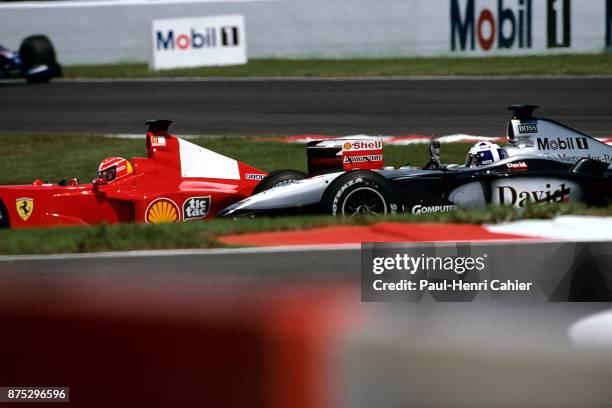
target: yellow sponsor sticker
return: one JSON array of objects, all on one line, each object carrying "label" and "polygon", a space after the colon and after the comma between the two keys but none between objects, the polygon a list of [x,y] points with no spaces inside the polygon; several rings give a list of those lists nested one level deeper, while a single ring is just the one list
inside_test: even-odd
[{"label": "yellow sponsor sticker", "polygon": [[153,224],[174,223],[179,221],[179,208],[172,200],[165,198],[160,198],[150,203],[145,213],[145,222]]},{"label": "yellow sponsor sticker", "polygon": [[18,214],[22,219],[23,221],[27,221],[33,213],[34,207],[34,200],[31,198],[17,198],[16,201],[16,209]]}]

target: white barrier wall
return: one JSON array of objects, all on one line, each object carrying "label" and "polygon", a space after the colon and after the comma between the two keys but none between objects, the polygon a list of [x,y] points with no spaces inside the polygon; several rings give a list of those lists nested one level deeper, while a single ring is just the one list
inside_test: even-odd
[{"label": "white barrier wall", "polygon": [[493,55],[539,54],[544,53],[587,53],[602,52],[611,42],[612,0],[262,0],[193,0],[186,2],[175,0],[121,0],[113,2],[92,1],[38,3],[10,3],[0,5],[0,43],[16,48],[22,38],[33,33],[47,33],[55,43],[61,62],[65,64],[86,64],[148,61],[151,53],[150,34],[151,20],[158,19],[236,14],[245,16],[249,58],[322,58]]},{"label": "white barrier wall", "polygon": [[195,17],[176,19],[153,20],[151,29],[152,57],[149,67],[156,70],[189,67],[233,65],[247,63],[244,17],[240,15],[225,15],[212,17]]}]

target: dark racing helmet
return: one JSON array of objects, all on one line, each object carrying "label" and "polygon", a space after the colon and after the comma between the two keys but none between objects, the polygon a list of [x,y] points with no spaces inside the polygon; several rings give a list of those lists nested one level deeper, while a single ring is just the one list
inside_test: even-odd
[{"label": "dark racing helmet", "polygon": [[475,144],[469,151],[466,158],[466,167],[477,167],[494,163],[506,157],[505,152],[496,144],[484,141]]},{"label": "dark racing helmet", "polygon": [[130,162],[124,158],[118,157],[110,157],[103,160],[99,166],[98,173],[99,181],[103,183],[108,183],[128,176],[133,173],[133,168]]}]

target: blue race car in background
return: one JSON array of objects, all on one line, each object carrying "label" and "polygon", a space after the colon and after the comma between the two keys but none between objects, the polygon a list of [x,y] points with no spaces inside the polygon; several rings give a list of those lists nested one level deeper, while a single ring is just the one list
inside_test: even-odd
[{"label": "blue race car in background", "polygon": [[29,83],[34,83],[49,82],[51,78],[61,76],[61,67],[57,62],[54,48],[49,38],[43,35],[30,36],[23,40],[18,52],[7,49],[0,45],[0,79],[19,77],[24,77]]}]

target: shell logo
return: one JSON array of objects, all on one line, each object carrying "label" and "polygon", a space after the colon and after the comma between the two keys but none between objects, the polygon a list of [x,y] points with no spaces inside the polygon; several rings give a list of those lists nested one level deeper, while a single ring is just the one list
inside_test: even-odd
[{"label": "shell logo", "polygon": [[179,221],[179,210],[177,205],[172,200],[165,198],[160,198],[151,202],[147,208],[145,214],[145,219],[146,223],[155,224],[174,223]]},{"label": "shell logo", "polygon": [[345,144],[344,142],[343,149],[346,150],[350,150],[352,146],[350,142],[346,142]]}]

